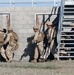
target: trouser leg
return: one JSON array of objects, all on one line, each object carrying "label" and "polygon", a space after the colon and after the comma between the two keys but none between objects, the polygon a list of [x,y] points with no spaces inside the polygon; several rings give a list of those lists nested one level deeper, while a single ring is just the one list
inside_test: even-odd
[{"label": "trouser leg", "polygon": [[44,55],[44,59],[47,59],[50,54],[50,48],[51,47],[47,46],[46,51]]},{"label": "trouser leg", "polygon": [[1,54],[3,58],[7,61],[7,59],[4,48],[2,46],[1,50]]},{"label": "trouser leg", "polygon": [[44,51],[44,47],[43,44],[39,44],[38,47],[39,52],[40,56],[40,58],[43,58],[45,50]]},{"label": "trouser leg", "polygon": [[55,59],[56,58],[58,57],[57,53],[56,48],[55,40],[53,39],[50,45],[51,52]]},{"label": "trouser leg", "polygon": [[6,53],[9,60],[10,61],[12,61],[13,56],[13,52],[12,54],[11,50],[7,50]]},{"label": "trouser leg", "polygon": [[37,47],[35,48],[34,59],[38,59],[38,54],[39,56],[38,49]]},{"label": "trouser leg", "polygon": [[12,61],[13,57],[12,47],[10,46],[8,46],[6,50],[6,54],[9,60],[9,62]]},{"label": "trouser leg", "polygon": [[56,53],[58,52],[54,51],[57,49],[55,49],[55,45],[54,38],[50,44],[49,43],[46,49],[45,56],[44,54],[44,59],[47,59],[50,54],[50,52],[53,54],[54,58],[58,55]]}]

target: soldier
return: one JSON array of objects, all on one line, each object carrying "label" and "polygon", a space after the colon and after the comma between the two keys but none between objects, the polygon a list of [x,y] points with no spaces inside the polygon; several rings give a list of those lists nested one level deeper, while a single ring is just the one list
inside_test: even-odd
[{"label": "soldier", "polygon": [[57,51],[55,51],[56,49],[56,40],[55,40],[57,33],[56,35],[56,30],[54,26],[53,28],[52,22],[47,21],[46,26],[47,24],[47,31],[46,29],[47,33],[46,31],[47,44],[46,47],[47,45],[45,55],[44,54],[44,59],[47,60],[47,59],[50,54],[50,52],[51,52],[56,60],[57,56]]},{"label": "soldier", "polygon": [[[11,62],[13,58],[14,49],[15,50],[17,50],[18,46],[17,41],[18,43],[18,36],[15,36],[15,34],[11,28],[9,26],[7,38],[4,43],[5,45],[8,41],[9,43],[9,44],[6,49],[6,53],[8,60],[8,62]],[[17,34],[16,33],[16,35],[17,35]],[[16,37],[16,38],[15,39],[15,37]]]},{"label": "soldier", "polygon": [[32,41],[34,43],[36,43],[35,52],[34,56],[34,60],[33,60],[30,62],[36,63],[40,53],[40,59],[42,59],[44,54],[44,45],[43,47],[44,34],[43,33],[39,31],[39,27],[38,26],[34,26],[33,29],[35,33],[34,37]]},{"label": "soldier", "polygon": [[7,61],[9,60],[7,59],[4,47],[4,40],[5,36],[4,33],[3,28],[0,27],[0,52],[3,58]]}]

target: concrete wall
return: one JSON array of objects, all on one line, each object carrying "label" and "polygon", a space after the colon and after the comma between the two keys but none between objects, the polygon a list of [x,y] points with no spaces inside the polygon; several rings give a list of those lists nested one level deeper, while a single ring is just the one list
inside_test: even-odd
[{"label": "concrete wall", "polygon": [[[19,61],[19,60],[23,54],[24,52],[25,57],[21,60],[25,60],[28,61],[29,60],[29,56],[33,56],[32,48],[30,48],[34,46],[32,45],[31,44],[29,49],[26,49],[27,45],[28,47],[28,42],[27,41],[28,37],[32,36],[34,34],[33,29],[32,29],[35,24],[35,14],[38,13],[51,13],[52,7],[18,7],[14,8],[0,8],[0,13],[7,12],[9,12],[11,16],[10,15],[11,19],[11,26],[16,33],[18,34],[19,38],[19,49],[15,51],[14,61],[15,60]],[[27,52],[24,51],[25,49],[26,51]],[[57,15],[57,12],[56,13]]]}]

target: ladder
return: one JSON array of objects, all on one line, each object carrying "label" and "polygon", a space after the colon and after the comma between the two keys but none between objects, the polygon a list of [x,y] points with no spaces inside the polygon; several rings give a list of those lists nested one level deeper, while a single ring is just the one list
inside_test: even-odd
[{"label": "ladder", "polygon": [[[58,60],[61,58],[74,58],[74,0],[61,0],[61,4],[60,13],[59,21],[58,32],[57,36],[58,48]],[[61,55],[61,51],[64,51],[65,55],[63,55],[65,56]]]}]

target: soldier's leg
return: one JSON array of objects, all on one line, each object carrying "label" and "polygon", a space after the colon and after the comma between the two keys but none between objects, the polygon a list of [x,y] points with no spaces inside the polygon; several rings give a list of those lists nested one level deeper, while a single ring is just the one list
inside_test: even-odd
[{"label": "soldier's leg", "polygon": [[48,47],[47,46],[46,51],[44,55],[44,59],[47,60],[47,59],[50,54],[50,48]]},{"label": "soldier's leg", "polygon": [[34,59],[38,59],[38,55],[39,55],[37,46],[35,49]]},{"label": "soldier's leg", "polygon": [[43,44],[39,44],[38,47],[39,52],[40,54],[40,58],[43,59],[44,58],[44,54],[45,50],[44,49],[44,45]]},{"label": "soldier's leg", "polygon": [[53,39],[50,45],[51,52],[53,55],[56,60],[58,57],[56,49],[56,44],[54,39]]},{"label": "soldier's leg", "polygon": [[30,62],[36,63],[38,58],[39,53],[38,52],[38,48],[36,46],[34,54],[34,60],[33,60]]},{"label": "soldier's leg", "polygon": [[12,47],[10,46],[8,46],[6,50],[6,54],[9,60],[7,61],[10,62],[11,62],[13,58],[13,56]]},{"label": "soldier's leg", "polygon": [[8,61],[7,57],[6,56],[4,48],[2,47],[0,51],[3,58],[7,61]]},{"label": "soldier's leg", "polygon": [[13,54],[11,50],[7,50],[6,53],[9,60],[7,61],[11,62],[13,58]]}]

